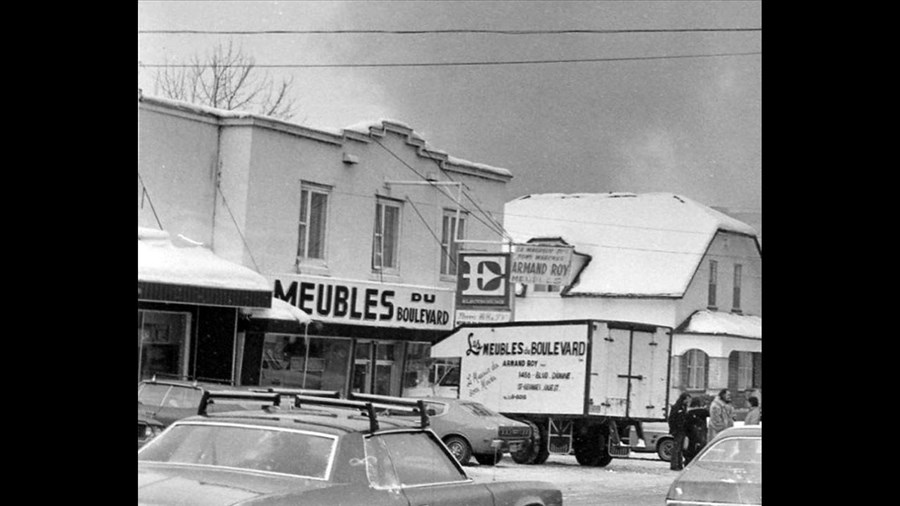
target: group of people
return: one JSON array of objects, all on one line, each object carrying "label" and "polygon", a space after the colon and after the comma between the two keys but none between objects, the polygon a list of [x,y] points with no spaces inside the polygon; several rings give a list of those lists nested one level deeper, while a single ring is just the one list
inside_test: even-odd
[{"label": "group of people", "polygon": [[[674,439],[674,443],[670,465],[671,470],[680,470],[692,460],[706,444],[710,440],[725,429],[734,426],[734,417],[731,394],[728,389],[722,389],[713,400],[708,409],[703,406],[703,400],[699,397],[693,397],[687,392],[681,394],[671,409],[668,420],[669,430]],[[751,396],[748,400],[751,408],[745,419],[745,425],[760,424],[760,411],[758,397]]]}]

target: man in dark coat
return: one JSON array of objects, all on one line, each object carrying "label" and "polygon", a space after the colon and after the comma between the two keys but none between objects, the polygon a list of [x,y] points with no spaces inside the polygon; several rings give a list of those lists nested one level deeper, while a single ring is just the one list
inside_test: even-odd
[{"label": "man in dark coat", "polygon": [[686,435],[688,442],[687,447],[684,451],[684,464],[687,465],[699,452],[707,444],[707,419],[709,416],[709,410],[703,406],[702,398],[693,398],[690,403],[685,422],[686,431]]},{"label": "man in dark coat", "polygon": [[670,470],[679,470],[683,469],[682,456],[686,434],[686,421],[688,406],[691,397],[689,393],[683,392],[679,397],[671,408],[668,419],[669,431],[674,439],[673,443],[672,456],[670,462]]}]

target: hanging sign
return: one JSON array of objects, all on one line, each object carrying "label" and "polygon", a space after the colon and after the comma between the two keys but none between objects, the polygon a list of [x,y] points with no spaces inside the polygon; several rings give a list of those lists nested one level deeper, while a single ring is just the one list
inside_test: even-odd
[{"label": "hanging sign", "polygon": [[571,264],[574,247],[570,246],[554,246],[531,244],[516,244],[514,248],[511,261],[510,278],[510,283],[557,285],[568,285],[571,274]]}]

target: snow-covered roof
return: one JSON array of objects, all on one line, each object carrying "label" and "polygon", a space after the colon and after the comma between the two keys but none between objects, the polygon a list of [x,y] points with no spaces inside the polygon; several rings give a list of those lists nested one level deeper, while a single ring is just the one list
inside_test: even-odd
[{"label": "snow-covered roof", "polygon": [[516,242],[524,243],[531,239],[552,237],[561,238],[575,247],[576,252],[590,255],[591,260],[580,274],[579,281],[567,295],[606,296],[678,297],[683,295],[702,257],[715,234],[720,230],[756,236],[752,227],[687,198],[669,193],[648,193],[562,194],[531,194],[505,204],[504,226]]},{"label": "snow-covered roof", "polygon": [[726,335],[756,338],[762,338],[762,328],[761,317],[756,316],[706,310],[696,312],[677,329],[677,333],[688,334],[699,334]]},{"label": "snow-covered roof", "polygon": [[255,308],[251,309],[246,312],[251,318],[279,320],[295,321],[301,324],[308,324],[314,320],[306,312],[287,302],[273,296],[271,308]]},{"label": "snow-covered roof", "polygon": [[212,251],[194,242],[184,238],[173,240],[168,233],[160,230],[138,227],[138,281],[198,287],[271,292],[271,287],[266,278],[252,270],[216,256]]}]

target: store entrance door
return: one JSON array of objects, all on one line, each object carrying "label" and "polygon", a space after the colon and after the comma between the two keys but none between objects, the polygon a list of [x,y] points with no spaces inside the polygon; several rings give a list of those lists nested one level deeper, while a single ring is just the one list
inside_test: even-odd
[{"label": "store entrance door", "polygon": [[352,391],[360,393],[373,393],[379,395],[400,396],[400,373],[402,344],[394,342],[361,340],[357,342],[354,363]]}]

